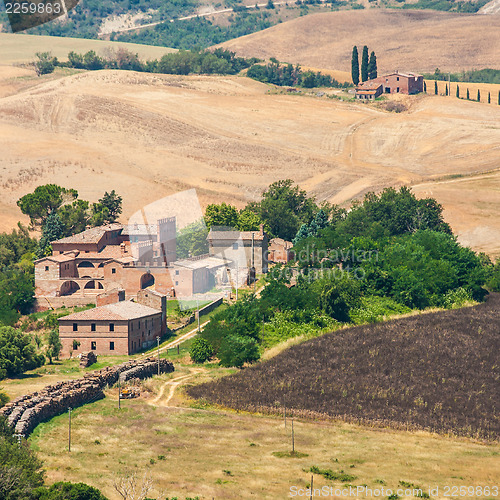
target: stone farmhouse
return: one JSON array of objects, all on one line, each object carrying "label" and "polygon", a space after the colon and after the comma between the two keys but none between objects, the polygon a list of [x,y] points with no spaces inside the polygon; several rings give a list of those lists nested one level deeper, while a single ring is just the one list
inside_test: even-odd
[{"label": "stone farmhouse", "polygon": [[209,255],[213,257],[218,257],[224,260],[238,265],[241,270],[254,268],[256,273],[268,273],[268,237],[265,233],[262,224],[259,231],[222,231],[211,228],[207,238],[209,245]]},{"label": "stone farmhouse", "polygon": [[399,93],[413,95],[424,91],[424,80],[422,75],[411,73],[401,73],[397,71],[362,83],[357,86],[355,91],[357,99],[373,99],[384,93]]},{"label": "stone farmhouse", "polygon": [[157,337],[162,337],[166,332],[166,296],[147,290],[141,290],[137,296],[137,302],[123,300],[115,303],[108,304],[59,318],[59,335],[62,345],[61,357],[69,357],[70,353],[77,355],[82,352],[93,352],[106,355],[125,355],[132,354],[142,349],[146,349],[154,345]]},{"label": "stone farmhouse", "polygon": [[268,253],[268,260],[269,262],[286,264],[294,258],[294,252],[292,251],[293,243],[285,240],[281,238],[275,238],[270,240],[269,244]]}]

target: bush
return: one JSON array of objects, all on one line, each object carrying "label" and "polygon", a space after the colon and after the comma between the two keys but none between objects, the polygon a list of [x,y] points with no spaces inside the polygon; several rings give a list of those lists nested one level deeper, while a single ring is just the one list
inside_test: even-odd
[{"label": "bush", "polygon": [[471,293],[462,287],[452,290],[448,291],[445,296],[443,300],[443,304],[445,308],[450,309],[458,308],[463,306],[468,303],[473,302],[473,297],[472,299]]},{"label": "bush", "polygon": [[84,483],[59,482],[52,485],[48,488],[42,487],[37,489],[33,492],[32,497],[35,500],[107,500],[107,498],[97,489]]},{"label": "bush", "polygon": [[196,337],[193,342],[190,351],[190,356],[192,361],[196,363],[203,363],[211,359],[214,355],[214,351],[210,343],[205,339],[201,337]]},{"label": "bush", "polygon": [[246,363],[251,363],[257,361],[260,357],[257,341],[253,338],[234,335],[231,335],[224,338],[218,353],[221,365],[227,367],[241,367]]}]

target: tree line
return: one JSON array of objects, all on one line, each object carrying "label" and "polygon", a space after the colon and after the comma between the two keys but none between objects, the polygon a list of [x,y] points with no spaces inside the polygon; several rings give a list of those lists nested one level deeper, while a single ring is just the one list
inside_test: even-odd
[{"label": "tree line", "polygon": [[247,76],[264,83],[269,83],[280,86],[295,86],[308,88],[323,87],[347,88],[352,85],[347,82],[340,83],[334,78],[329,75],[322,74],[321,72],[303,71],[299,65],[285,64],[281,64],[275,59],[271,57],[271,61],[268,65],[255,64],[250,67],[247,72]]}]

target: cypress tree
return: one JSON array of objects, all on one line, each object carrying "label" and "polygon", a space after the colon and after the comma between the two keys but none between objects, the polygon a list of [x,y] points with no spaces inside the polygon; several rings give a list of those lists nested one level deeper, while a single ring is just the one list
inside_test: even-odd
[{"label": "cypress tree", "polygon": [[467,98],[468,101],[470,99],[470,95],[468,87],[467,90],[467,94],[466,92]]},{"label": "cypress tree", "polygon": [[354,46],[353,49],[352,53],[351,66],[351,72],[352,78],[354,85],[358,85],[359,81],[359,63],[357,46]]},{"label": "cypress tree", "polygon": [[456,93],[456,97],[459,98],[460,98],[460,92],[459,87],[457,84]]},{"label": "cypress tree", "polygon": [[435,95],[438,95],[438,86],[437,81],[435,81],[435,85],[434,89]]},{"label": "cypress tree", "polygon": [[488,104],[492,103],[491,102],[491,96],[489,91],[488,93]]},{"label": "cypress tree", "polygon": [[500,90],[498,93],[498,105],[500,105]]},{"label": "cypress tree", "polygon": [[362,82],[364,82],[368,80],[368,65],[369,61],[368,52],[368,47],[365,45],[363,48],[362,54],[361,67],[361,78]]},{"label": "cypress tree", "polygon": [[446,83],[445,91],[445,95],[448,96],[448,86]]},{"label": "cypress tree", "polygon": [[427,88],[425,80],[424,83],[424,92],[427,92]]},{"label": "cypress tree", "polygon": [[373,79],[377,78],[378,75],[377,64],[376,56],[374,51],[372,51],[370,55],[370,57],[368,65],[368,77],[369,79]]},{"label": "cypress tree", "polygon": [[480,102],[481,98],[480,100],[480,91],[478,88],[477,95],[477,102]]}]

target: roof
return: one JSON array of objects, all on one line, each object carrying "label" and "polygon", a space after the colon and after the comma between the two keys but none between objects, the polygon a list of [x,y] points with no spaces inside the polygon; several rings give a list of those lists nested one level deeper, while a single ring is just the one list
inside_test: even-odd
[{"label": "roof", "polygon": [[274,245],[278,245],[284,247],[285,249],[289,249],[293,247],[293,243],[289,241],[285,240],[281,238],[272,238],[269,243],[271,247],[274,243]]},{"label": "roof", "polygon": [[98,243],[106,232],[111,231],[123,229],[124,227],[122,224],[115,223],[101,226],[88,229],[80,233],[51,242],[56,244],[63,243]]},{"label": "roof", "polygon": [[356,91],[359,92],[359,91],[374,90],[374,91],[380,88],[382,85],[381,83],[376,81],[377,80],[369,80],[360,84],[356,87]]},{"label": "roof", "polygon": [[225,260],[221,258],[212,256],[208,256],[202,259],[185,259],[173,262],[172,265],[175,267],[183,267],[191,269],[208,268],[210,269],[220,267],[227,265]]},{"label": "roof", "polygon": [[157,224],[148,224],[150,225],[142,224],[129,224],[124,227],[122,234],[125,235],[152,235],[156,236],[158,229]]},{"label": "roof", "polygon": [[59,321],[95,320],[129,320],[136,319],[161,313],[161,311],[144,305],[129,301],[123,301],[98,307],[75,313],[59,318]]},{"label": "roof", "polygon": [[75,257],[74,258],[74,254],[70,255],[60,254],[56,255],[48,256],[42,258],[35,261],[35,263],[37,263],[48,260],[61,263],[64,262],[73,261]]},{"label": "roof", "polygon": [[263,234],[259,231],[241,231],[243,232],[235,231],[216,231],[210,230],[207,239],[210,240],[225,240],[236,241],[240,239],[245,240],[252,240],[252,233],[254,236],[254,241],[262,240],[268,235]]}]

